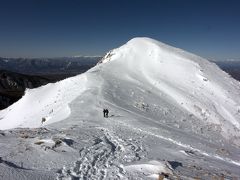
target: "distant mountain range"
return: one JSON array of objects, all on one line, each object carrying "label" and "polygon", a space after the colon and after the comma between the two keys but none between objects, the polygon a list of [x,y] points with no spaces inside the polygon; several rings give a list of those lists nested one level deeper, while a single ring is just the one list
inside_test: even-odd
[{"label": "distant mountain range", "polygon": [[100,56],[92,56],[94,57],[86,56],[79,56],[75,57],[71,57],[51,58],[1,58],[0,56],[0,69],[25,74],[39,75],[46,74],[67,74],[68,77],[71,73],[71,75],[75,75],[83,72],[96,64],[101,58]]}]

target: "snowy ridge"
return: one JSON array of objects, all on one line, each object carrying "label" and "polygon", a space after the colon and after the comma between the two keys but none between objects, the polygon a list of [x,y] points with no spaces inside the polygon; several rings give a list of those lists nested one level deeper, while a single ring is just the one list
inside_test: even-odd
[{"label": "snowy ridge", "polygon": [[69,103],[87,89],[87,84],[92,84],[91,80],[87,80],[89,76],[89,72],[101,69],[100,76],[108,73],[108,77],[114,77],[116,73],[121,74],[120,80],[126,83],[132,82],[140,84],[155,92],[156,96],[163,96],[173,105],[188,112],[192,116],[194,116],[201,120],[204,125],[209,125],[214,126],[215,131],[219,131],[223,136],[229,139],[234,136],[239,136],[240,124],[240,108],[239,83],[228,76],[215,65],[202,58],[186,52],[180,49],[174,48],[152,39],[148,38],[134,38],[124,45],[107,53],[97,66],[88,72],[82,75],[67,79],[58,83],[45,86],[38,89],[31,90],[27,90],[25,96],[18,102],[0,114],[1,120],[1,129],[7,129],[17,127],[40,127],[42,119],[46,120],[46,125],[64,119],[70,115],[70,110],[67,105]]},{"label": "snowy ridge", "polygon": [[[59,82],[31,90],[27,90],[25,96],[6,110],[0,112],[0,129],[9,129],[21,127],[38,127],[45,126],[45,134],[41,134],[42,128],[32,129],[28,132],[33,139],[22,140],[21,145],[28,145],[37,152],[36,161],[39,167],[45,167],[45,162],[39,165],[38,154],[44,154],[41,158],[51,159],[53,165],[48,165],[57,172],[56,179],[155,179],[165,177],[172,179],[183,179],[201,177],[205,179],[210,179],[214,176],[220,176],[222,172],[228,179],[239,177],[240,155],[239,147],[240,143],[240,84],[215,65],[200,57],[149,38],[134,38],[122,46],[109,52],[96,66],[85,73]],[[102,118],[102,109],[107,107],[110,111],[109,118]],[[20,130],[13,130],[17,137]],[[34,144],[37,138],[40,145]],[[10,151],[14,146],[9,145]],[[50,143],[45,143],[46,138]],[[28,162],[30,168],[32,162]],[[11,156],[7,160],[11,160]]]},{"label": "snowy ridge", "polygon": [[86,88],[87,76],[83,75],[71,78],[66,79],[62,81],[56,83],[52,83],[35,89],[27,89],[22,99],[17,102],[10,107],[0,113],[0,118],[4,118],[1,121],[1,129],[7,129],[19,127],[29,127],[33,128],[37,127],[41,127],[43,123],[46,125],[62,120],[66,118],[70,115],[71,111],[68,105],[71,101],[81,94]]}]

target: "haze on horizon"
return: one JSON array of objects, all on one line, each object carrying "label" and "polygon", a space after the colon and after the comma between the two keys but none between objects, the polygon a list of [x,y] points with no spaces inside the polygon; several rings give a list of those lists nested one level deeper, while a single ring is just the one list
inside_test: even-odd
[{"label": "haze on horizon", "polygon": [[103,55],[108,51],[123,44],[132,38],[141,36],[150,37],[171,45],[194,53],[209,59],[219,60],[234,59],[240,59],[240,2],[236,0],[195,1],[187,0],[164,0],[134,0],[130,1],[104,0],[99,1],[95,0],[50,0],[38,0],[34,1],[30,0],[10,0],[1,2],[0,11],[0,20],[1,24],[0,33],[0,57],[54,57],[84,55]]}]

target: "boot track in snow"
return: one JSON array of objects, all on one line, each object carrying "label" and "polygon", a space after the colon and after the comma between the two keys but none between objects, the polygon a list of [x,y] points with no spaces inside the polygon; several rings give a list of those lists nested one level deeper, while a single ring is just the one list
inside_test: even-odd
[{"label": "boot track in snow", "polygon": [[133,162],[140,159],[139,153],[144,150],[138,145],[125,141],[121,139],[104,129],[102,129],[104,135],[95,139],[93,144],[91,146],[82,148],[79,153],[80,157],[79,158],[70,169],[63,168],[58,175],[57,180],[72,179],[85,179],[83,180],[92,179],[98,179],[100,180],[108,178],[113,179],[111,178],[118,179],[124,179],[125,173],[123,166],[120,162]]}]

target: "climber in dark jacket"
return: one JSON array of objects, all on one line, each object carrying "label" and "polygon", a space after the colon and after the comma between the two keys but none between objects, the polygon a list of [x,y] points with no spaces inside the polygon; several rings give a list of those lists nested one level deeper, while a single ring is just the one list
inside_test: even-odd
[{"label": "climber in dark jacket", "polygon": [[108,119],[108,115],[109,111],[110,110],[106,109],[106,116]]}]

